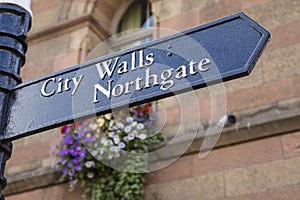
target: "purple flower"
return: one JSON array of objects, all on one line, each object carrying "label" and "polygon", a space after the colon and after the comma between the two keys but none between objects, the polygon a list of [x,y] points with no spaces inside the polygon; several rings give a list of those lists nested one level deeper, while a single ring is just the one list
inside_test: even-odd
[{"label": "purple flower", "polygon": [[64,166],[62,169],[62,173],[65,174],[67,174],[67,170]]},{"label": "purple flower", "polygon": [[82,166],[81,165],[77,165],[75,169],[77,172],[81,171],[82,170]]},{"label": "purple flower", "polygon": [[61,149],[59,153],[60,156],[63,156],[69,153],[69,150],[67,149]]},{"label": "purple flower", "polygon": [[69,134],[65,137],[64,142],[64,143],[68,145],[72,144],[73,140],[71,135]]},{"label": "purple flower", "polygon": [[77,155],[77,151],[73,149],[72,150],[71,148],[70,153],[72,156],[76,156]]},{"label": "purple flower", "polygon": [[79,134],[78,133],[76,139],[78,139],[82,138],[85,133],[84,131],[80,131]]},{"label": "purple flower", "polygon": [[86,150],[82,150],[80,151],[79,152],[79,156],[80,158],[84,158],[86,154]]},{"label": "purple flower", "polygon": [[61,163],[63,165],[67,162],[66,158],[62,158]]},{"label": "purple flower", "polygon": [[92,136],[88,136],[90,137],[86,137],[85,141],[87,142],[91,142],[95,141],[96,138]]},{"label": "purple flower", "polygon": [[68,173],[69,176],[74,176],[74,171],[72,170],[71,169]]},{"label": "purple flower", "polygon": [[73,162],[71,161],[67,164],[68,168],[72,169],[70,168],[73,168]]},{"label": "purple flower", "polygon": [[152,123],[152,119],[151,118],[145,122],[146,127],[147,126],[150,126]]},{"label": "purple flower", "polygon": [[81,161],[82,160],[78,157],[77,156],[74,160],[73,158],[73,162],[76,163],[80,163]]}]

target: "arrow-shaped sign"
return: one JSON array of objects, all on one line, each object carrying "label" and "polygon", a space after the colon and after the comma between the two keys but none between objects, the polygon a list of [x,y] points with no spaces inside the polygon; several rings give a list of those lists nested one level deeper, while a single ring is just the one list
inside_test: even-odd
[{"label": "arrow-shaped sign", "polygon": [[239,13],[198,27],[133,48],[96,59],[53,74],[48,75],[19,85],[12,90],[5,132],[0,135],[0,140],[12,140],[70,123],[75,119],[108,113],[115,109],[130,105],[131,106],[160,99],[193,89],[204,87],[208,84],[212,84],[248,75],[251,71],[270,38],[270,33],[263,28],[243,13]]}]

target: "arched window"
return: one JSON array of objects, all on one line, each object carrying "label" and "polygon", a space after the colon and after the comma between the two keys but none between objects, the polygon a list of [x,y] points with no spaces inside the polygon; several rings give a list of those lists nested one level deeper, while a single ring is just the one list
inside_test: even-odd
[{"label": "arched window", "polygon": [[153,30],[146,28],[153,27],[153,18],[151,10],[151,4],[146,0],[136,0],[129,6],[119,22],[116,33],[117,35],[111,38],[111,47],[113,51],[117,51],[123,49],[135,46],[146,42],[152,40]]},{"label": "arched window", "polygon": [[123,16],[118,26],[117,33],[119,33],[135,29],[142,28],[152,27],[153,25],[153,20],[151,10],[151,4],[147,1],[146,0],[142,1],[141,0],[139,1],[135,1],[127,10]]}]

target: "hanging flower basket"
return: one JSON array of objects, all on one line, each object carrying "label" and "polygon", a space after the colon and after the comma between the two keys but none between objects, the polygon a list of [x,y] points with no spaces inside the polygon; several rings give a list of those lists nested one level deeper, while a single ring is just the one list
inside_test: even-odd
[{"label": "hanging flower basket", "polygon": [[61,143],[56,146],[56,151],[55,155],[57,159],[56,163],[57,169],[61,171],[64,177],[68,179],[72,188],[79,184],[85,188],[85,197],[94,200],[113,200],[124,199],[128,200],[143,199],[144,189],[144,174],[147,173],[147,154],[149,145],[156,144],[165,139],[163,135],[154,131],[155,118],[153,118],[154,112],[151,113],[151,105],[150,103],[132,108],[127,112],[121,111],[114,115],[109,114],[70,125],[63,126],[61,129],[62,137]]}]

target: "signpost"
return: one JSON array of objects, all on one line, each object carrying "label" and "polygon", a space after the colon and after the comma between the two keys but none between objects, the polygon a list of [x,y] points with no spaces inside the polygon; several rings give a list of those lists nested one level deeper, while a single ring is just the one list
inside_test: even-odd
[{"label": "signpost", "polygon": [[251,71],[270,38],[270,34],[263,28],[243,13],[238,13],[210,23],[133,48],[122,51],[80,64],[65,70],[39,78],[35,80],[20,84],[19,69],[24,63],[26,47],[25,39],[30,26],[30,13],[21,7],[11,4],[0,4],[0,21],[12,20],[13,26],[0,25],[0,75],[1,125],[2,130],[0,134],[1,148],[0,156],[1,168],[0,182],[3,190],[6,181],[3,175],[5,162],[11,155],[11,141],[20,138],[69,123],[78,118],[85,118],[96,114],[99,115],[108,113],[115,109],[119,109],[125,106],[131,106],[160,99],[222,81],[226,81],[248,75]]}]

